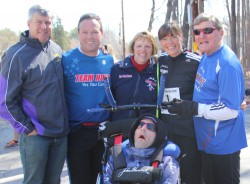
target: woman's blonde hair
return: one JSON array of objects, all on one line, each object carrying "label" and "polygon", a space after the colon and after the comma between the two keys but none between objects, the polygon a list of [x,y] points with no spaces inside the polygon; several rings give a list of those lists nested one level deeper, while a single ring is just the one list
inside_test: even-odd
[{"label": "woman's blonde hair", "polygon": [[146,39],[150,40],[150,41],[152,44],[153,49],[152,54],[152,55],[156,55],[158,51],[158,49],[156,43],[156,42],[153,36],[150,32],[146,31],[142,31],[142,32],[137,33],[134,37],[130,43],[129,47],[129,51],[132,55],[134,52],[134,48],[135,42],[139,39]]}]

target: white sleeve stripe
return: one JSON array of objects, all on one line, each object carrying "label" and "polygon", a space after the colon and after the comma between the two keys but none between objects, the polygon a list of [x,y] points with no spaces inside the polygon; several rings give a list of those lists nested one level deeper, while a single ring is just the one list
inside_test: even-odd
[{"label": "white sleeve stripe", "polygon": [[224,103],[222,103],[220,104],[212,105],[210,110],[217,110],[222,109],[226,107]]},{"label": "white sleeve stripe", "polygon": [[186,57],[192,59],[199,61],[201,60],[201,57],[198,55],[193,53],[187,52]]},{"label": "white sleeve stripe", "polygon": [[[238,111],[236,110],[230,109],[223,104],[223,106],[219,105],[221,104],[216,105],[210,104],[211,105],[203,104],[199,104],[198,109],[198,117],[203,117],[207,119],[219,121],[223,121],[236,118],[238,115]],[[214,106],[218,106],[220,108],[211,108]]]}]

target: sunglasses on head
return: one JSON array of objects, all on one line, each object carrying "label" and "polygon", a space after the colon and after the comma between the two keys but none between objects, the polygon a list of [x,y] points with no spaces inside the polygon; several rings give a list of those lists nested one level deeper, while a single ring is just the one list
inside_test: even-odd
[{"label": "sunglasses on head", "polygon": [[141,122],[138,124],[138,128],[142,128],[145,124],[146,126],[146,128],[151,131],[155,132],[156,131],[156,127],[155,124],[143,122]]},{"label": "sunglasses on head", "polygon": [[200,35],[201,31],[202,32],[205,34],[211,34],[214,30],[218,29],[214,27],[206,27],[208,28],[198,29],[194,29],[193,32],[194,35]]}]

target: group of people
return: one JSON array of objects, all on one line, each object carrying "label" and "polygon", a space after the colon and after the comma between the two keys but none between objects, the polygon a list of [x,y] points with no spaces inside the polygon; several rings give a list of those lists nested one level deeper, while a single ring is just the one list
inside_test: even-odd
[{"label": "group of people", "polygon": [[[99,49],[103,35],[103,26],[100,18],[97,14],[88,13],[81,16],[77,26],[78,36],[80,43],[79,47],[63,53],[60,47],[50,39],[52,30],[52,17],[49,11],[38,5],[34,5],[29,9],[27,25],[29,29],[21,34],[20,41],[8,49],[4,54],[1,61],[0,90],[0,116],[10,121],[15,130],[20,134],[20,151],[24,174],[23,183],[28,184],[59,184],[61,172],[66,158],[71,184],[96,183],[97,174],[102,171],[101,161],[104,151],[104,142],[98,138],[98,127],[101,122],[134,119],[134,123],[129,134],[129,142],[125,148],[127,165],[134,167],[148,165],[155,150],[163,141],[170,140],[180,147],[181,153],[178,163],[172,156],[163,155],[159,167],[163,170],[161,178],[157,183],[169,183],[174,184],[178,182],[180,173],[180,184],[218,184],[223,183],[234,184],[240,182],[240,150],[247,146],[244,123],[245,121],[244,112],[240,107],[245,95],[243,71],[239,61],[234,53],[223,42],[224,31],[221,22],[215,16],[202,13],[194,21],[193,32],[196,43],[203,54],[201,57],[186,50],[183,46],[183,35],[177,22],[164,23],[158,31],[158,37],[163,51],[159,58],[155,57],[157,50],[156,42],[151,33],[144,31],[137,33],[131,42],[129,49],[132,54],[114,65],[114,58]],[[161,74],[166,75],[163,103],[164,108],[160,112],[153,108],[112,112],[105,112],[87,113],[88,108],[98,107],[99,103],[108,104],[104,88],[104,77],[110,78],[111,90],[117,105],[135,104],[156,104],[159,90],[159,79]],[[114,163],[110,157],[104,170],[104,183],[116,183],[113,179]],[[171,102],[171,105],[164,106],[164,102]]]}]

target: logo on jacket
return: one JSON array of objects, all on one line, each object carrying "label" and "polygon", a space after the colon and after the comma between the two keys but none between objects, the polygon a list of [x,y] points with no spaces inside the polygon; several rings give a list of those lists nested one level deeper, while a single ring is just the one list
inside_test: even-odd
[{"label": "logo on jacket", "polygon": [[117,174],[117,177],[121,177],[123,174],[128,173],[135,173],[133,172],[138,173],[144,173],[148,175],[150,174],[150,172],[149,168],[145,167],[147,168],[139,167],[133,167],[131,168],[127,168],[123,170]]},{"label": "logo on jacket", "polygon": [[206,79],[198,72],[197,71],[196,78],[197,84],[198,82],[200,86],[203,87],[203,86],[206,81]]},{"label": "logo on jacket", "polygon": [[202,65],[200,69],[204,75],[205,71]]},{"label": "logo on jacket", "polygon": [[61,59],[59,53],[55,53],[54,56],[55,61],[57,62],[61,62]]},{"label": "logo on jacket", "polygon": [[130,74],[122,74],[124,75],[120,75],[117,77],[122,78],[132,78],[132,75]]},{"label": "logo on jacket", "polygon": [[149,77],[149,78],[145,80],[145,81],[147,85],[148,88],[149,86],[149,91],[153,91],[157,85],[156,79],[152,77]]},{"label": "logo on jacket", "polygon": [[75,82],[100,82],[104,81],[105,76],[106,77],[108,78],[111,76],[108,74],[76,74],[75,77]]},{"label": "logo on jacket", "polygon": [[166,65],[162,65],[160,68],[161,75],[162,74],[167,74],[168,72],[168,66]]},{"label": "logo on jacket", "polygon": [[106,61],[104,60],[102,60],[102,65],[106,65]]}]

